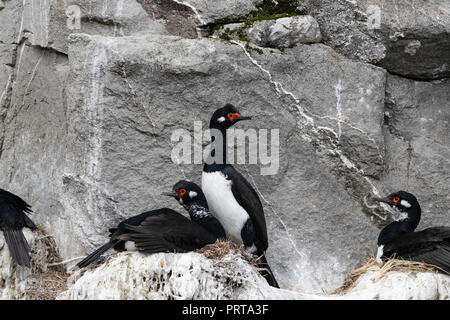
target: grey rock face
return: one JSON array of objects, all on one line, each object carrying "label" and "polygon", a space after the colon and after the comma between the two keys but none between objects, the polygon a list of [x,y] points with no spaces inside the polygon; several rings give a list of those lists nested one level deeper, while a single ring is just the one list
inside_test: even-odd
[{"label": "grey rock face", "polygon": [[318,21],[324,38],[324,42],[346,56],[368,62],[375,63],[385,68],[390,72],[408,77],[422,79],[437,79],[450,76],[450,3],[445,0],[432,0],[428,1],[412,0],[391,1],[385,0],[344,1],[335,1],[309,0],[309,13],[315,17]]},{"label": "grey rock face", "polygon": [[217,22],[225,19],[228,20],[233,20],[245,17],[251,12],[257,10],[256,5],[260,4],[263,0],[231,0],[227,1],[205,0],[172,0],[175,2],[190,7],[193,12],[197,15],[197,18],[201,25],[204,25]]},{"label": "grey rock face", "polygon": [[[3,173],[0,177],[0,186],[22,197],[31,204],[36,214],[33,220],[40,223],[47,230],[71,230],[71,222],[66,220],[60,197],[62,185],[62,177],[63,161],[67,146],[63,143],[67,128],[66,117],[66,102],[65,87],[68,74],[68,62],[67,57],[52,51],[31,46],[27,42],[19,45],[16,61],[8,90],[9,98],[2,101],[7,102],[2,120],[2,136],[3,140],[0,169]],[[71,239],[55,232],[55,236],[65,256],[73,254],[76,250],[76,242],[72,243]],[[66,242],[61,242],[60,236],[63,236]]]},{"label": "grey rock face", "polygon": [[[365,161],[373,176],[382,167],[368,166],[380,158],[377,149],[383,141],[381,126],[384,96],[377,87],[384,88],[384,71],[378,68],[349,61],[322,45],[300,47],[281,54],[251,56],[240,46],[207,39],[197,40],[155,36],[123,38],[109,38],[72,35],[69,53],[71,73],[68,95],[68,146],[64,174],[64,206],[71,211],[68,215],[78,220],[76,234],[82,234],[80,244],[90,250],[105,241],[106,229],[124,217],[136,214],[146,209],[168,206],[180,211],[178,205],[157,196],[183,176],[199,182],[202,165],[177,165],[172,162],[170,136],[175,128],[193,129],[193,121],[201,119],[206,126],[213,111],[227,102],[233,103],[246,113],[256,117],[251,128],[280,129],[280,169],[276,176],[261,176],[258,165],[241,166],[240,170],[259,191],[265,204],[271,241],[268,252],[282,285],[312,290],[336,286],[351,263],[356,261],[362,252],[370,248],[377,231],[362,212],[360,206],[366,194],[359,194],[360,202],[354,202],[340,183],[336,172],[347,172],[350,181],[372,192],[368,176],[352,164]],[[298,62],[307,57],[327,62],[328,66],[312,63],[305,65]],[[294,68],[299,77],[289,78],[284,76],[285,67]],[[350,103],[361,91],[365,100],[362,105]],[[373,126],[359,127],[359,113]],[[358,149],[341,142],[354,140],[358,142]],[[303,77],[301,96],[295,89]],[[341,209],[336,209],[336,200],[343,205]],[[330,90],[323,90],[324,83],[330,86]],[[321,68],[328,69],[326,79]],[[320,95],[319,91],[328,91],[329,95]],[[354,237],[359,237],[361,242],[354,243]],[[293,282],[292,274],[297,274],[297,280]],[[342,250],[342,241],[349,246]],[[348,238],[349,229],[354,236]],[[326,243],[318,249],[318,243]],[[330,197],[331,189],[336,196]],[[260,57],[259,65],[254,61]]]},{"label": "grey rock face", "polygon": [[119,0],[107,0],[97,1],[79,0],[61,1],[39,1],[37,6],[34,2],[25,1],[25,6],[22,14],[23,20],[20,33],[29,33],[29,38],[32,44],[42,47],[48,47],[63,53],[67,53],[67,38],[70,33],[79,33],[98,34],[112,36],[120,36],[152,33],[163,34],[168,34],[164,25],[149,17],[147,13],[140,4],[133,0],[129,1]]},{"label": "grey rock face", "polygon": [[430,82],[423,82],[406,79],[390,74],[387,79],[385,121],[385,134],[387,167],[383,175],[384,185],[391,190],[408,190],[416,195],[421,204],[422,212],[422,220],[419,229],[435,225],[448,225],[448,205],[450,201],[448,190],[450,183],[450,174],[443,172],[450,167],[450,136],[449,132],[450,114],[449,104],[450,100],[450,80],[445,80]]},{"label": "grey rock face", "polygon": [[22,11],[23,5],[22,1],[3,1],[3,7],[0,11],[0,43],[11,44],[19,42],[18,36],[20,27],[22,20]]},{"label": "grey rock face", "polygon": [[[286,47],[292,47],[299,43],[316,43],[322,40],[319,26],[314,18],[310,16],[296,16],[294,17],[289,17],[272,20],[255,21],[250,28],[242,30],[242,31],[250,42],[262,47],[271,47],[275,48]],[[237,28],[244,28],[243,24],[235,24],[233,25],[226,25],[219,31],[224,33],[227,29],[231,30]]]},{"label": "grey rock face", "polygon": [[[54,236],[63,257],[69,259],[81,257],[106,241],[109,228],[123,219],[150,209],[168,207],[184,212],[178,204],[159,195],[183,177],[200,183],[202,164],[176,164],[171,154],[176,143],[170,139],[175,130],[184,129],[194,135],[194,121],[201,121],[205,130],[213,110],[231,102],[244,114],[253,115],[253,122],[239,123],[235,128],[279,130],[279,160],[276,175],[262,175],[268,164],[236,164],[237,168],[257,190],[265,209],[269,236],[268,259],[282,287],[303,292],[327,292],[339,286],[345,275],[363,256],[374,251],[379,228],[392,220],[391,212],[370,202],[368,197],[402,189],[415,193],[422,205],[423,218],[419,228],[448,223],[449,148],[448,129],[450,93],[448,80],[416,81],[389,74],[382,67],[405,76],[431,79],[445,76],[447,36],[446,3],[435,0],[424,3],[411,2],[418,10],[403,13],[386,2],[311,1],[310,11],[321,27],[325,44],[301,44],[283,51],[271,48],[253,50],[243,43],[216,39],[186,39],[156,34],[167,33],[192,38],[198,38],[196,27],[222,18],[237,17],[256,6],[257,1],[235,1],[228,11],[218,2],[140,0],[132,1],[5,1],[0,13],[0,173],[0,186],[26,199],[34,208],[33,219]],[[80,6],[81,26],[79,30],[68,30],[66,9],[69,4]],[[383,6],[380,28],[367,29],[367,21],[373,15],[367,6],[379,3]]]}]

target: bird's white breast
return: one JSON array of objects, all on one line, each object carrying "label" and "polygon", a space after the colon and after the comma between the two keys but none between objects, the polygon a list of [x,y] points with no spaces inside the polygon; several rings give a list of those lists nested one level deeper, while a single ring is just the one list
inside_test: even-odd
[{"label": "bird's white breast", "polygon": [[231,181],[226,179],[222,172],[217,171],[215,172],[203,172],[202,177],[202,188],[208,203],[211,213],[220,221],[228,236],[233,238],[242,242],[241,231],[249,216],[245,209],[238,204],[231,190]]}]

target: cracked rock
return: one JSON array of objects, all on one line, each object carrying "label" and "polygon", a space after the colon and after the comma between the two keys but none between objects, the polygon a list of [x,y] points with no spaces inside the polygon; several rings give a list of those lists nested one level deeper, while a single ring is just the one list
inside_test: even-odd
[{"label": "cracked rock", "polygon": [[136,0],[115,0],[101,1],[79,0],[71,0],[69,1],[40,1],[38,5],[32,5],[25,1],[25,6],[22,12],[22,32],[27,29],[30,33],[29,38],[32,44],[42,47],[46,47],[67,54],[67,39],[70,33],[79,33],[96,34],[112,36],[120,36],[146,34],[152,33],[161,34],[166,34],[168,33],[164,25],[151,17],[148,14]]},{"label": "cracked rock", "polygon": [[277,48],[282,47],[292,47],[299,43],[315,43],[320,42],[322,38],[318,24],[314,18],[310,16],[297,16],[293,17],[280,18],[275,20],[269,20],[257,21],[249,28],[245,32],[250,42],[263,47],[273,47]]},{"label": "cracked rock", "polygon": [[411,80],[389,74],[387,78],[386,97],[386,110],[390,115],[384,128],[386,145],[386,170],[382,178],[383,183],[391,190],[407,190],[417,196],[422,208],[422,218],[418,230],[422,229],[428,226],[448,225],[448,206],[450,199],[448,188],[450,181],[449,175],[442,172],[440,168],[450,168],[450,137],[449,133],[450,113],[449,105],[450,97],[450,83],[449,79],[430,82]]},{"label": "cracked rock", "polygon": [[332,47],[345,56],[376,64],[386,68],[389,72],[411,78],[427,80],[450,77],[450,2],[446,0],[399,0],[395,1],[385,0],[340,1],[328,0],[310,0],[308,4],[308,12],[317,19],[322,32],[324,43]]},{"label": "cracked rock", "polygon": [[[363,193],[354,200],[339,181],[348,174],[353,184],[362,183],[361,188],[371,192],[372,188],[358,171],[346,167],[337,152],[347,155],[346,162],[363,163],[367,172],[377,172],[378,147],[382,147],[383,139],[380,124],[383,118],[384,98],[383,90],[386,74],[379,68],[348,60],[324,45],[300,45],[283,53],[267,51],[261,55],[254,53],[251,58],[242,46],[212,39],[185,39],[167,36],[123,37],[116,38],[84,35],[71,35],[69,51],[71,73],[68,95],[66,154],[63,170],[63,191],[60,198],[66,210],[66,228],[72,227],[71,231],[61,232],[61,243],[66,233],[75,247],[81,246],[91,251],[106,240],[107,229],[122,219],[152,208],[169,207],[179,211],[178,204],[158,196],[183,176],[199,183],[202,164],[185,163],[180,166],[172,161],[170,138],[174,129],[194,130],[194,121],[202,121],[204,129],[214,109],[232,102],[244,113],[254,116],[252,123],[243,124],[241,128],[279,129],[280,153],[278,174],[263,176],[258,165],[236,166],[260,192],[268,222],[269,242],[268,259],[283,288],[318,292],[338,285],[351,265],[357,262],[361,254],[373,247],[378,230],[362,211]],[[274,81],[279,81],[285,89],[299,98],[299,104],[315,121],[313,134],[290,94],[281,92]],[[252,62],[256,58],[271,76]],[[344,168],[341,174],[334,173],[329,167]],[[340,131],[342,146],[336,139]],[[84,235],[74,239],[70,233]]]}]

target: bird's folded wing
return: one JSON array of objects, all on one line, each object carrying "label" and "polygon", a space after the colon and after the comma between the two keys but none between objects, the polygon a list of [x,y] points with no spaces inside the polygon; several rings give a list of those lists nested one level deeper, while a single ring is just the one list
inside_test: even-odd
[{"label": "bird's folded wing", "polygon": [[447,272],[450,273],[450,227],[434,227],[418,232],[407,233],[391,243],[388,243],[384,248],[384,256],[390,256],[395,253],[396,257],[402,258],[434,265]]},{"label": "bird's folded wing", "polygon": [[125,233],[119,236],[119,239],[134,242],[137,250],[147,253],[166,252],[184,252],[194,250],[202,247],[209,243],[213,243],[215,239],[209,232],[199,225],[180,214],[176,214],[168,213],[155,216],[148,216],[139,226],[125,225]]},{"label": "bird's folded wing", "polygon": [[247,211],[253,224],[257,237],[257,247],[263,252],[267,249],[268,245],[267,230],[263,207],[257,193],[247,180],[237,171],[231,166],[226,168],[225,173],[228,178],[233,182],[231,187],[233,195],[238,203]]}]

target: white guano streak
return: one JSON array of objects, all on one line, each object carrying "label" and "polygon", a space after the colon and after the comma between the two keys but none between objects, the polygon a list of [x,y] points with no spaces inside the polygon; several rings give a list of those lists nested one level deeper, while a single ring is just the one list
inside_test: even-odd
[{"label": "white guano streak", "polygon": [[[300,104],[299,100],[293,93],[288,91],[284,89],[282,84],[274,80],[270,72],[261,66],[250,54],[246,49],[244,45],[240,42],[235,40],[231,40],[231,42],[236,44],[241,47],[244,52],[251,62],[256,66],[264,73],[268,76],[270,82],[275,88],[276,92],[280,95],[284,94],[292,98],[299,113],[304,120],[304,124],[310,125],[313,133],[317,135],[319,134],[318,129],[320,129],[328,131],[332,134],[337,137],[339,136],[335,131],[330,128],[324,127],[317,127],[315,124],[314,119],[306,114],[304,108]],[[344,165],[348,168],[355,171],[362,176],[371,188],[373,193],[379,197],[380,193],[370,179],[364,175],[363,169],[358,169],[356,165],[349,160],[341,151],[337,145],[335,149],[330,149],[329,151],[334,154],[338,155]],[[386,220],[381,216],[374,213],[376,215],[381,219]]]},{"label": "white guano streak", "polygon": [[5,88],[2,93],[0,97],[0,106],[2,106],[3,99],[9,89],[11,83],[12,77],[12,73],[11,73],[8,78]]},{"label": "white guano streak", "polygon": [[339,79],[337,85],[335,86],[336,102],[337,117],[338,133],[337,137],[339,143],[342,132],[341,124],[342,118],[341,98],[341,89],[342,91],[341,79]]},{"label": "white guano streak", "polygon": [[[124,0],[118,0],[115,14],[114,15],[114,34],[115,38],[117,35],[117,30],[119,30],[120,34],[120,36],[124,36],[124,33],[121,27],[120,22],[120,21],[122,14],[124,2]],[[119,28],[118,26],[119,24]]]},{"label": "white guano streak", "polygon": [[192,5],[191,4],[184,1],[176,0],[172,0],[175,2],[182,5],[189,7],[196,15],[199,21],[202,25],[206,25],[206,23],[202,18],[199,13],[197,9]]},{"label": "white guano streak", "polygon": [[101,186],[99,185],[102,173],[101,163],[103,139],[103,131],[102,127],[104,118],[103,101],[104,80],[103,69],[107,62],[107,58],[106,49],[103,44],[98,43],[92,51],[86,57],[85,66],[90,68],[88,74],[90,74],[90,86],[85,101],[86,115],[89,128],[88,138],[86,148],[87,157],[84,177],[93,190],[88,193],[87,208],[91,215],[96,217],[95,211],[99,208],[104,207],[104,199],[98,195],[101,193]]}]

